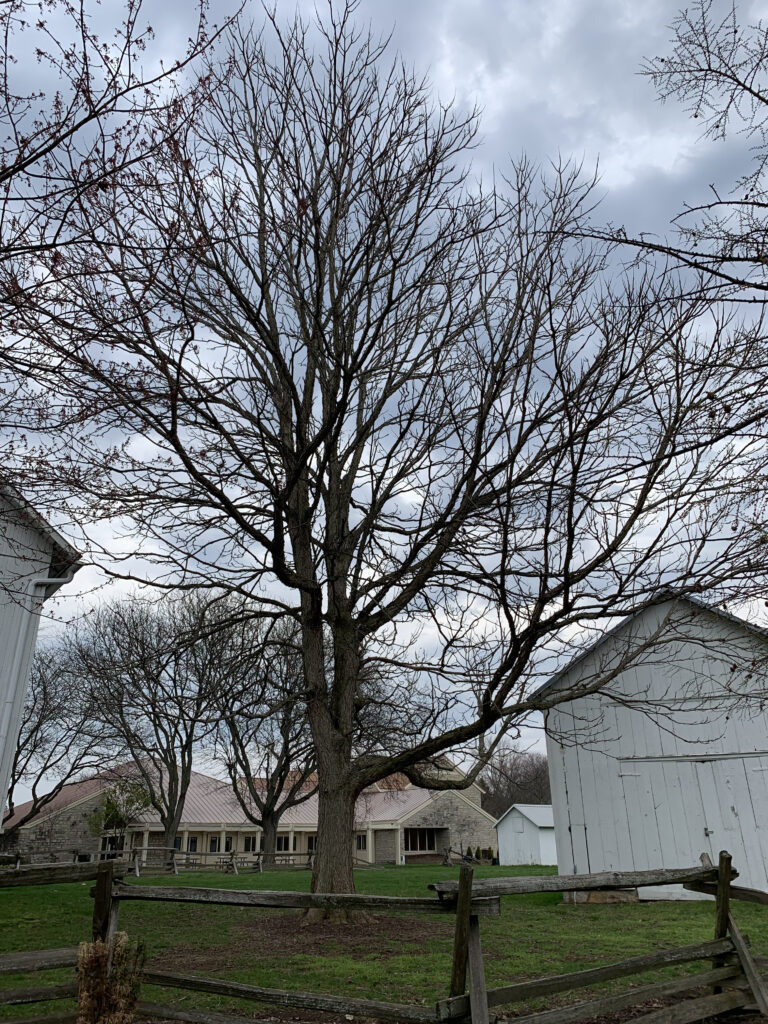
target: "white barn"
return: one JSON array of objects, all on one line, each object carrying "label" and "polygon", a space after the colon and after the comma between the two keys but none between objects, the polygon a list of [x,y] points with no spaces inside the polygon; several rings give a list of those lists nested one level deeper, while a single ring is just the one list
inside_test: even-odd
[{"label": "white barn", "polygon": [[13,756],[20,723],[30,665],[38,630],[40,609],[44,600],[71,579],[79,567],[79,555],[58,532],[54,529],[10,486],[0,483],[0,804],[4,805],[9,783]]},{"label": "white barn", "polygon": [[496,822],[497,842],[499,854],[500,865],[544,864],[549,865],[557,863],[552,805],[512,804]]},{"label": "white barn", "polygon": [[[560,874],[694,865],[705,851],[716,861],[720,849],[730,851],[742,885],[768,890],[768,635],[751,624],[688,599],[673,599],[630,616],[542,687],[537,696],[543,700],[576,689],[576,697],[545,712],[558,867]],[[671,898],[671,888],[641,891],[644,897]],[[607,690],[577,695],[600,679],[607,683]],[[700,898],[679,888],[673,895],[684,898]]]}]

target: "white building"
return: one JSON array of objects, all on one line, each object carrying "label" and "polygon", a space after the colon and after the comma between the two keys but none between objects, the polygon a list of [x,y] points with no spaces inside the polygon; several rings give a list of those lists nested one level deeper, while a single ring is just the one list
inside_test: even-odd
[{"label": "white building", "polygon": [[79,567],[79,555],[14,489],[0,483],[0,804],[4,805],[9,783],[13,755],[21,718],[30,664],[38,630],[40,609],[44,600],[71,579]]},{"label": "white building", "polygon": [[[748,623],[690,600],[674,599],[629,617],[541,688],[539,699],[577,690],[575,698],[546,711],[547,743],[559,872],[563,874],[695,865],[704,851],[716,861],[720,850],[731,852],[740,884],[768,891],[768,635]],[[670,888],[643,891],[643,896],[670,898]],[[579,695],[602,679],[608,690]],[[697,898],[679,888],[674,895]]]},{"label": "white building", "polygon": [[553,811],[551,805],[512,804],[496,822],[497,842],[499,854],[500,865],[544,864],[549,865],[557,863]]}]

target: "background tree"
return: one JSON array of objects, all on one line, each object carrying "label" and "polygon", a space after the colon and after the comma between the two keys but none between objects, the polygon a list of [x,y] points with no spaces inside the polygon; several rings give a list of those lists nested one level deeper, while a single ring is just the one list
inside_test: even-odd
[{"label": "background tree", "polygon": [[[105,769],[114,759],[115,751],[112,745],[93,725],[93,708],[67,669],[65,651],[60,641],[41,646],[35,654],[11,771],[10,787],[3,817],[3,833],[0,840],[7,849],[13,847],[19,829],[34,817],[57,796],[63,787],[89,773]],[[10,824],[17,810],[18,795],[21,786],[30,791],[29,807]]]},{"label": "background tree", "polygon": [[[123,0],[103,6],[76,0],[4,0],[0,5],[0,407],[5,425],[25,427],[17,420],[15,403],[8,396],[24,393],[30,406],[46,402],[33,384],[30,366],[14,335],[14,314],[25,285],[25,268],[35,252],[48,252],[54,260],[72,235],[71,209],[97,189],[104,189],[113,174],[139,164],[155,147],[167,145],[172,120],[162,120],[196,80],[187,73],[223,30],[207,21],[208,0],[198,0],[188,5],[187,41],[176,53],[156,54],[143,0]],[[22,466],[16,466],[18,483],[28,482]]]},{"label": "background tree", "polygon": [[732,300],[763,303],[768,286],[768,221],[766,217],[766,171],[768,164],[768,27],[762,22],[744,26],[733,3],[726,11],[712,0],[697,0],[674,18],[671,52],[648,59],[641,70],[654,85],[661,101],[678,100],[702,126],[702,138],[718,141],[735,132],[744,135],[752,144],[751,162],[734,181],[710,184],[708,195],[686,203],[674,221],[678,236],[664,239],[649,235],[628,238],[621,228],[617,236],[642,251],[655,251],[683,266],[705,274],[713,282],[729,291]]},{"label": "background tree", "polygon": [[144,787],[164,827],[164,848],[173,848],[191,778],[193,759],[198,747],[216,726],[216,710],[222,689],[229,684],[225,667],[218,658],[218,645],[209,641],[215,614],[206,601],[187,597],[154,603],[133,599],[107,605],[85,620],[70,641],[70,665],[90,695],[94,721],[132,763],[132,778]]},{"label": "background tree", "polygon": [[226,664],[230,685],[220,693],[214,758],[226,768],[236,796],[247,818],[262,829],[264,861],[273,864],[280,818],[285,811],[307,800],[315,792],[315,757],[306,711],[300,641],[295,629],[278,625],[271,628],[246,619],[243,623],[231,622],[223,635],[222,661]]},{"label": "background tree", "polygon": [[[766,544],[753,483],[763,471],[762,449],[744,430],[765,416],[766,355],[761,337],[690,286],[646,263],[613,275],[610,244],[581,237],[593,213],[591,185],[567,165],[542,175],[521,159],[496,189],[470,178],[468,156],[476,142],[477,118],[435,103],[426,83],[353,24],[354,4],[347,4],[312,32],[301,22],[233,32],[221,61],[206,70],[207,102],[174,110],[173,142],[72,208],[71,245],[28,266],[16,320],[39,385],[57,396],[37,419],[16,452],[53,494],[74,493],[77,513],[96,522],[120,516],[121,533],[138,539],[125,552],[143,560],[115,571],[151,578],[159,585],[228,590],[258,603],[261,616],[293,617],[300,633],[307,712],[317,761],[319,850],[312,885],[327,892],[351,890],[355,799],[364,788],[396,770],[434,786],[458,785],[428,768],[444,752],[470,749],[487,731],[518,722],[569,694],[535,696],[542,660],[576,635],[583,624],[623,615],[669,591],[743,595],[764,576]],[[380,667],[383,717],[399,708],[409,727],[394,737],[355,746],[369,704],[367,664]],[[69,458],[52,459],[47,439],[54,429]]]},{"label": "background tree", "polygon": [[486,790],[482,798],[482,807],[495,817],[500,817],[513,803],[536,804],[549,804],[551,800],[547,758],[544,753],[526,749],[518,743],[506,743],[500,746],[488,760],[480,775],[480,779]]},{"label": "background tree", "polygon": [[99,838],[105,834],[111,842],[110,849],[123,849],[126,834],[128,827],[138,821],[145,810],[150,807],[149,793],[141,781],[134,777],[132,772],[128,773],[116,773],[115,779],[105,791],[103,805],[91,815],[88,822],[90,831]]}]

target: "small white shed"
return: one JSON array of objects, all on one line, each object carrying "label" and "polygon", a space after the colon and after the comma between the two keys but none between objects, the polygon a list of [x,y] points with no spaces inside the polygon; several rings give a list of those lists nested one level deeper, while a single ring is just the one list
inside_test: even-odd
[{"label": "small white shed", "polygon": [[[545,722],[559,873],[563,874],[697,865],[704,851],[716,862],[720,850],[730,851],[742,886],[768,889],[768,634],[750,623],[692,600],[675,598],[632,614],[538,690],[537,698],[548,704],[561,693],[575,697],[546,711]],[[702,898],[679,888],[642,889],[643,898]]]},{"label": "small white shed", "polygon": [[59,533],[48,524],[16,490],[0,481],[0,809],[4,808],[17,736],[20,725],[30,664],[37,634],[41,604],[63,584],[70,581],[79,567],[80,556]]},{"label": "small white shed", "polygon": [[496,826],[500,865],[544,864],[549,865],[557,863],[553,810],[551,805],[512,804],[499,819]]}]

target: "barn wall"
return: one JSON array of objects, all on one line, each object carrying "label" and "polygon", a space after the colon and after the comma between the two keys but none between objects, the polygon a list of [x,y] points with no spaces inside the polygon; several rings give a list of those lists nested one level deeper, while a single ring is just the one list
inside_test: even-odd
[{"label": "barn wall", "polygon": [[41,595],[32,593],[31,584],[34,579],[49,575],[53,544],[37,530],[26,524],[17,511],[0,494],[0,793],[4,802],[20,722],[30,664],[38,630]]},{"label": "barn wall", "polygon": [[[698,863],[702,851],[716,859],[720,849],[730,850],[742,884],[768,890],[768,835],[763,824],[768,818],[768,716],[748,694],[758,692],[768,643],[740,627],[702,610],[680,617],[670,604],[644,613],[631,625],[636,637],[661,632],[662,637],[635,666],[624,669],[611,683],[613,690],[637,706],[624,706],[605,697],[582,698],[548,712],[547,723],[559,870],[563,873],[605,870],[633,870]],[[584,660],[559,685],[586,679],[624,653],[628,636],[622,634],[603,645],[606,649]],[[656,709],[650,716],[637,705],[651,701]]]}]

